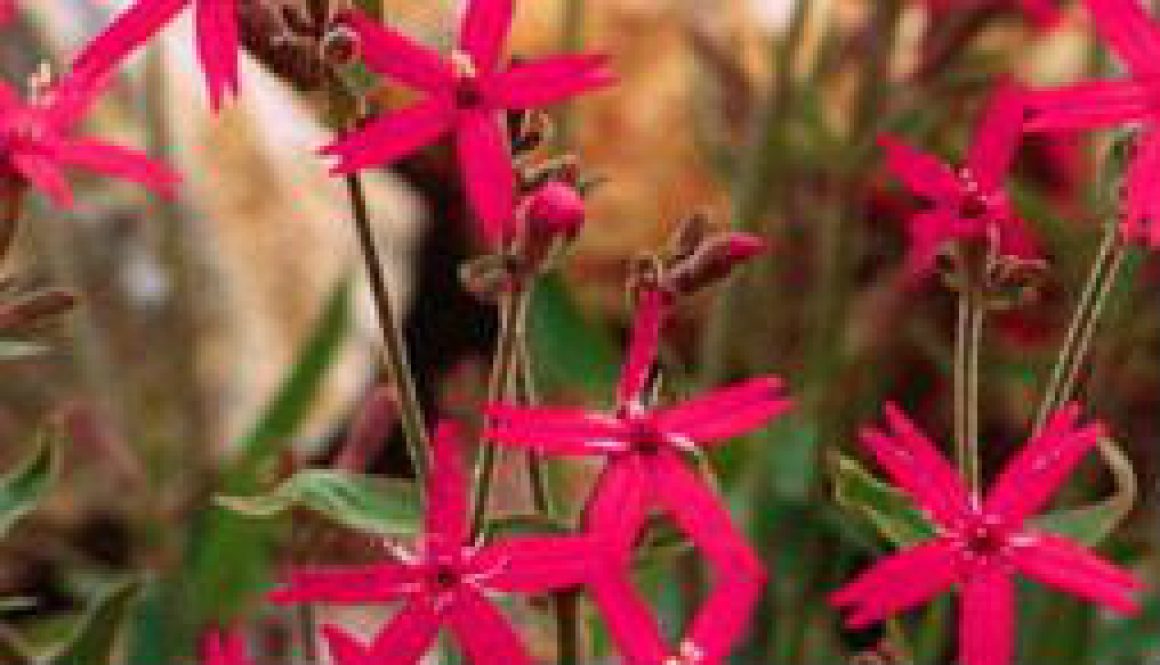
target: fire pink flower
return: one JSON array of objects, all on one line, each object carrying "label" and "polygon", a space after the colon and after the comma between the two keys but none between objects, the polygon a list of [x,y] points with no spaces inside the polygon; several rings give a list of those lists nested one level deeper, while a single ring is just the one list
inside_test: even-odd
[{"label": "fire pink flower", "polygon": [[921,275],[933,269],[937,257],[951,241],[990,241],[997,238],[1000,253],[1021,258],[1035,258],[1037,251],[1026,224],[1012,208],[1003,185],[1021,141],[1024,109],[1022,92],[1009,83],[1002,83],[993,96],[980,122],[963,166],[956,169],[889,136],[880,137],[879,142],[886,152],[888,167],[914,195],[926,201],[930,207],[912,217],[908,229],[910,240],[908,264],[912,274]]},{"label": "fire pink flower", "polygon": [[1132,593],[1142,586],[1136,578],[1070,540],[1034,529],[1026,520],[1046,504],[1080,460],[1105,434],[1100,424],[1079,425],[1079,407],[1071,404],[1054,413],[1041,433],[1034,437],[1003,471],[984,500],[969,494],[960,477],[929,441],[895,406],[886,406],[888,432],[867,428],[861,439],[887,473],[939,527],[939,536],[884,559],[830,597],[835,606],[849,610],[848,626],[860,629],[925,603],[942,592],[956,586],[960,589],[960,662],[964,665],[1007,665],[1013,655],[1015,606],[1013,579],[1016,572],[1057,589],[1126,614],[1138,610]]},{"label": "fire pink flower", "polygon": [[270,594],[275,603],[315,602],[353,604],[402,602],[402,609],[368,646],[332,625],[323,628],[337,665],[417,664],[434,642],[441,627],[447,625],[472,664],[485,665],[532,665],[530,658],[514,628],[490,599],[493,594],[541,593],[579,586],[588,581],[597,543],[587,537],[517,537],[479,546],[469,541],[465,472],[458,448],[461,434],[456,426],[446,422],[440,426],[433,441],[433,471],[428,482],[425,535],[415,552],[392,546],[393,559],[370,566],[292,570],[284,587]]},{"label": "fire pink flower", "polygon": [[247,655],[244,641],[241,635],[235,631],[228,631],[224,632],[215,630],[208,633],[204,639],[202,648],[203,658],[203,665],[252,665]]},{"label": "fire pink flower", "polygon": [[215,112],[219,110],[226,95],[236,95],[239,85],[238,64],[239,42],[236,0],[137,0],[133,5],[117,17],[106,32],[87,46],[78,59],[78,67],[90,68],[102,73],[108,73],[104,65],[119,61],[146,43],[191,3],[195,3],[196,39],[197,54],[207,82],[211,106]]},{"label": "fire pink flower", "polygon": [[[612,544],[613,561],[599,569],[589,589],[624,657],[635,665],[656,665],[673,662],[715,664],[726,658],[734,642],[743,634],[764,583],[764,568],[735,527],[719,498],[689,469],[681,454],[754,430],[791,407],[779,380],[771,377],[755,379],[670,408],[647,411],[642,403],[669,304],[669,295],[655,290],[646,290],[637,314],[630,348],[617,393],[617,411],[611,414],[564,408],[526,408],[497,404],[489,406],[485,437],[500,443],[529,447],[547,455],[604,457],[608,459],[584,515],[588,531]],[[649,609],[631,585],[628,574],[632,546],[654,505],[662,508],[703,553],[718,573],[715,587],[675,655],[670,652]]]},{"label": "fire pink flower", "polygon": [[395,161],[452,133],[454,138],[466,194],[490,242],[502,242],[512,236],[515,182],[504,115],[504,111],[539,108],[613,82],[604,56],[572,55],[519,63],[505,70],[500,68],[503,46],[512,18],[512,0],[470,0],[464,17],[456,49],[448,59],[355,11],[345,19],[360,38],[363,58],[368,68],[425,94],[423,99],[400,111],[387,113],[325,148],[323,152],[338,159],[334,172],[344,174]]},{"label": "fire pink flower", "polygon": [[0,177],[11,178],[27,183],[44,193],[58,206],[69,209],[73,204],[73,194],[62,172],[65,168],[73,168],[134,182],[166,196],[171,195],[180,178],[175,173],[139,152],[97,140],[73,136],[74,129],[105,87],[105,78],[92,76],[75,67],[73,72],[53,85],[32,93],[29,101],[22,100],[12,87],[0,81]]},{"label": "fire pink flower", "polygon": [[1157,79],[1160,74],[1160,28],[1136,0],[1086,0],[1098,31],[1127,68],[1129,76],[1118,80],[1091,81],[1051,90],[1037,91],[1029,95],[1028,131],[1078,130],[1106,127],[1131,123],[1143,123],[1145,129],[1137,143],[1136,153],[1126,175],[1126,199],[1121,231],[1126,240],[1144,243],[1153,248],[1160,248],[1160,226],[1156,222],[1160,215],[1160,130],[1157,126],[1160,113]]}]

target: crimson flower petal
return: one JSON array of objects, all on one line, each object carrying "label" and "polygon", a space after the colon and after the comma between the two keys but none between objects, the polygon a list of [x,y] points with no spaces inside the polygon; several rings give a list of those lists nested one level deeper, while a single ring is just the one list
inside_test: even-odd
[{"label": "crimson flower petal", "polygon": [[209,89],[211,108],[215,111],[219,110],[225,94],[236,94],[238,87],[238,60],[239,44],[236,0],[197,0],[196,11],[196,33],[197,51]]},{"label": "crimson flower petal", "polygon": [[246,647],[241,634],[235,631],[224,631],[212,630],[206,634],[202,644],[203,665],[249,665],[250,661],[246,654]]},{"label": "crimson flower petal", "polygon": [[1145,77],[1160,74],[1160,31],[1138,0],[1086,0],[1098,31],[1134,74]]},{"label": "crimson flower petal", "polygon": [[509,70],[495,75],[492,80],[494,88],[490,98],[499,106],[511,109],[525,109],[541,107],[563,101],[579,94],[615,83],[616,77],[609,67],[607,57],[600,55],[568,55],[514,65]]},{"label": "crimson flower petal", "polygon": [[1014,549],[1011,558],[1016,567],[1024,574],[1047,585],[1125,614],[1135,614],[1139,609],[1139,603],[1131,594],[1144,586],[1136,577],[1065,538],[1046,534],[1036,534],[1032,544]]},{"label": "crimson flower petal", "polygon": [[864,628],[895,614],[903,612],[923,604],[952,586],[958,575],[957,554],[949,542],[940,539],[920,544],[882,559],[845,586],[831,595],[830,602],[837,607],[851,609],[846,625],[856,629]]},{"label": "crimson flower petal", "polygon": [[164,196],[172,196],[177,185],[181,179],[179,175],[164,165],[149,158],[141,152],[93,140],[70,140],[53,146],[53,156],[63,164],[103,175],[122,179],[137,183]]},{"label": "crimson flower petal", "polygon": [[30,183],[50,198],[54,204],[62,208],[71,209],[74,203],[74,197],[67,181],[56,166],[51,161],[40,155],[25,152],[11,153],[8,158],[14,169]]},{"label": "crimson flower petal", "polygon": [[908,252],[906,262],[907,273],[914,278],[927,274],[935,269],[938,256],[942,252],[944,244],[955,237],[954,227],[956,220],[950,210],[942,206],[911,215],[907,223],[908,241]]},{"label": "crimson flower petal", "polygon": [[634,454],[610,460],[598,478],[584,511],[584,521],[587,531],[612,548],[612,554],[622,554],[626,563],[631,554],[632,547],[642,524],[647,520],[649,507],[652,501],[651,480],[640,458]]},{"label": "crimson flower petal", "polygon": [[1123,237],[1129,241],[1143,243],[1153,248],[1160,248],[1160,130],[1152,129],[1138,139],[1136,143],[1136,153],[1129,167],[1126,179],[1126,200],[1121,229]]},{"label": "crimson flower petal", "polygon": [[962,591],[959,633],[960,662],[964,665],[1010,665],[1014,650],[1014,606],[1015,602],[1013,583],[1008,573],[998,568],[989,568],[978,572],[965,583]]},{"label": "crimson flower petal", "polygon": [[1063,16],[1059,9],[1052,0],[1019,0],[1020,7],[1023,12],[1035,26],[1041,29],[1048,29],[1058,25]]},{"label": "crimson flower petal", "polygon": [[491,73],[497,68],[511,24],[513,15],[513,0],[469,0],[462,23],[459,40],[459,48],[471,57],[474,65],[480,73]]},{"label": "crimson flower petal", "polygon": [[[374,638],[368,650],[362,652],[371,658],[365,665],[380,665],[385,662],[400,665],[418,663],[423,656],[431,647],[437,637],[441,622],[440,617],[430,603],[424,600],[414,600],[401,608],[389,622]],[[340,661],[337,665],[364,665],[358,660],[348,663]],[[330,634],[333,630],[326,633],[332,648],[335,643]]]},{"label": "crimson flower petal", "polygon": [[362,62],[373,71],[420,90],[431,92],[448,88],[454,82],[455,72],[435,51],[415,42],[408,37],[368,17],[361,12],[355,10],[344,14],[342,19],[359,35]]},{"label": "crimson flower petal", "polygon": [[926,153],[919,151],[889,135],[881,135],[878,140],[879,145],[886,151],[886,165],[914,194],[937,201],[957,200],[961,187],[959,180],[950,168],[938,159]]},{"label": "crimson flower petal", "polygon": [[472,573],[487,576],[486,587],[499,591],[536,594],[579,586],[590,579],[598,558],[596,540],[581,536],[561,536],[557,537],[528,537],[510,538],[489,545],[475,557]]},{"label": "crimson flower petal", "polygon": [[514,215],[515,180],[507,138],[496,114],[489,111],[470,111],[461,113],[456,134],[457,153],[467,197],[481,225],[485,236],[492,245],[499,245],[510,238],[514,230]]},{"label": "crimson flower petal", "polygon": [[76,74],[89,78],[100,79],[113,72],[124,58],[145,44],[180,12],[192,0],[139,0],[117,16],[105,30],[87,44],[74,60],[72,70]]},{"label": "crimson flower petal", "polygon": [[772,419],[788,411],[792,406],[792,401],[785,397],[783,383],[778,377],[760,377],[718,390],[653,414],[653,422],[659,431],[682,436],[700,443],[719,441],[744,434],[759,428]]},{"label": "crimson flower petal", "polygon": [[969,497],[960,477],[950,466],[926,436],[921,433],[894,404],[887,404],[884,411],[891,431],[889,435],[873,429],[863,430],[861,438],[863,444],[873,453],[879,464],[919,505],[941,523],[948,525],[969,512]]},{"label": "crimson flower petal", "polygon": [[729,656],[735,645],[748,631],[754,610],[761,597],[763,586],[762,580],[738,578],[720,583],[715,586],[693,619],[684,643],[692,646],[697,657],[690,662],[714,665],[722,662]]},{"label": "crimson flower petal", "polygon": [[295,568],[288,573],[284,586],[271,592],[268,597],[271,602],[278,604],[295,604],[316,602],[342,604],[367,604],[388,602],[402,598],[419,579],[419,573],[415,568],[395,563],[383,563],[365,566],[349,566],[330,568]]},{"label": "crimson flower petal", "polygon": [[1055,412],[1041,432],[1025,445],[1015,458],[1009,462],[992,486],[985,503],[985,510],[1002,516],[1015,523],[1036,512],[1048,502],[1054,493],[1086,453],[1096,446],[1105,433],[1103,425],[1093,424],[1080,428],[1076,426],[1080,413],[1079,406],[1071,403]]},{"label": "crimson flower petal", "polygon": [[532,665],[532,661],[525,647],[509,621],[494,605],[477,593],[467,592],[458,595],[447,615],[448,625],[472,665]]},{"label": "crimson flower petal", "polygon": [[671,295],[661,290],[653,288],[647,288],[642,291],[635,312],[628,352],[617,388],[617,407],[639,406],[641,396],[645,389],[658,353],[662,332],[671,307]]},{"label": "crimson flower petal", "polygon": [[632,586],[631,582],[622,575],[617,566],[611,566],[599,572],[589,588],[590,597],[599,609],[612,640],[625,660],[630,665],[656,665],[665,661],[669,654],[660,628],[649,607]]},{"label": "crimson flower petal", "polygon": [[1154,115],[1151,93],[1143,86],[1132,80],[1090,81],[1048,90],[1029,91],[1026,98],[1027,112],[1026,131],[1043,132],[1100,128],[1149,118]]},{"label": "crimson flower petal", "polygon": [[[333,662],[337,665],[374,665],[374,659],[368,648],[351,635],[335,625],[327,625],[322,626],[321,631],[326,641]],[[417,663],[421,653],[412,662]],[[399,660],[394,662],[404,663],[408,661]]]},{"label": "crimson flower petal", "polygon": [[483,438],[500,443],[525,447],[550,455],[579,456],[598,455],[627,450],[627,428],[622,421],[607,415],[574,408],[548,407],[521,407],[502,404],[491,404],[486,410],[487,423],[483,432]]},{"label": "crimson flower petal", "polygon": [[426,534],[430,544],[452,548],[461,547],[468,539],[468,529],[467,512],[468,508],[467,477],[462,458],[461,449],[463,438],[460,427],[451,421],[444,421],[439,425],[431,442],[432,460],[432,471],[427,481],[426,504]]},{"label": "crimson flower petal", "polygon": [[1000,189],[1014,159],[1023,135],[1025,105],[1022,92],[1010,79],[999,84],[989,101],[973,137],[966,161],[968,168],[984,193],[996,191]]},{"label": "crimson flower petal", "polygon": [[453,110],[444,98],[430,98],[398,111],[388,113],[373,120],[322,149],[323,154],[335,157],[339,160],[332,171],[337,174],[347,174],[374,166],[391,163],[435,141],[452,128]]},{"label": "crimson flower petal", "polygon": [[738,578],[761,583],[765,574],[761,562],[734,525],[730,514],[719,497],[700,480],[674,452],[662,451],[651,460],[655,477],[654,485],[657,501],[664,506],[669,517],[726,579]]}]

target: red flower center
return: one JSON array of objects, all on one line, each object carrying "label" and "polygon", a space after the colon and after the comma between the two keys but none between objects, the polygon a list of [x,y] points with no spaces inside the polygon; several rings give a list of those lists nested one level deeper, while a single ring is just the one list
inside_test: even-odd
[{"label": "red flower center", "polygon": [[1010,541],[1010,531],[1002,521],[993,515],[981,515],[967,525],[961,533],[962,543],[965,554],[972,558],[985,559],[992,559],[1001,555],[1008,546]]},{"label": "red flower center", "polygon": [[454,93],[455,103],[458,108],[466,110],[478,109],[483,105],[485,98],[481,87],[476,77],[472,76],[461,76],[457,81]]},{"label": "red flower center", "polygon": [[959,216],[965,219],[974,220],[980,219],[987,215],[990,209],[987,201],[982,195],[975,193],[970,193],[960,203]]},{"label": "red flower center", "polygon": [[459,585],[460,581],[460,572],[450,565],[444,564],[438,564],[430,571],[430,583],[435,589],[443,591],[449,590]]},{"label": "red flower center", "polygon": [[635,418],[630,421],[630,428],[629,437],[635,452],[644,455],[655,455],[660,451],[663,437],[650,420],[646,418]]}]

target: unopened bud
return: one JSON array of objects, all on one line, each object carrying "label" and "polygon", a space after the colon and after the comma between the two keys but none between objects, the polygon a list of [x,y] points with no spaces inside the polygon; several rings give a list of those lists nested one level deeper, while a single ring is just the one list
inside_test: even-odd
[{"label": "unopened bud", "polygon": [[372,390],[355,417],[335,464],[337,468],[354,472],[364,472],[377,455],[378,455],[399,419],[397,394],[393,386],[381,385]]},{"label": "unopened bud", "polygon": [[572,186],[555,180],[542,186],[530,195],[527,206],[526,217],[529,235],[544,235],[552,237],[573,238],[581,231],[586,218],[585,202]]},{"label": "unopened bud", "polygon": [[726,232],[708,236],[693,253],[669,266],[663,277],[664,286],[676,293],[689,294],[728,277],[736,267],[750,260],[765,251],[766,243],[755,235],[738,232]]},{"label": "unopened bud", "polygon": [[361,51],[361,42],[356,32],[347,25],[338,24],[328,29],[322,40],[320,48],[322,59],[327,63],[336,67],[348,65],[357,59]]}]

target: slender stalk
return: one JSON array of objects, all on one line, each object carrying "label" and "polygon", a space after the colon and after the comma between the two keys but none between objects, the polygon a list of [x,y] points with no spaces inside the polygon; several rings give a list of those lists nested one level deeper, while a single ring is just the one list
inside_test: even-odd
[{"label": "slender stalk", "polygon": [[313,604],[302,604],[297,609],[297,617],[299,625],[300,639],[305,663],[312,664],[321,663],[320,653],[315,626],[315,614]]},{"label": "slender stalk", "polygon": [[[507,395],[511,378],[517,364],[519,330],[527,304],[527,291],[522,287],[518,287],[502,298],[500,305],[500,329],[496,352],[489,382],[488,403],[502,400]],[[472,534],[477,538],[482,532],[485,525],[487,508],[497,464],[497,450],[494,443],[484,440],[475,472],[475,490],[472,513]]]},{"label": "slender stalk", "polygon": [[964,286],[959,298],[955,341],[954,386],[955,393],[954,408],[956,461],[961,472],[973,492],[977,493],[980,487],[979,430],[979,358],[985,309],[981,295],[974,284],[969,283]]},{"label": "slender stalk", "polygon": [[1095,329],[1101,316],[1109,294],[1116,281],[1123,263],[1125,249],[1115,225],[1109,225],[1088,276],[1085,286],[1073,315],[1035,419],[1034,432],[1042,429],[1051,413],[1070,399],[1078,382],[1079,374],[1088,354]]},{"label": "slender stalk", "polygon": [[363,184],[358,174],[351,174],[346,177],[349,199],[359,242],[365,262],[371,290],[384,343],[389,374],[398,392],[401,421],[411,460],[420,484],[425,480],[428,468],[426,431],[401,330],[390,296],[381,261],[374,238]]}]

